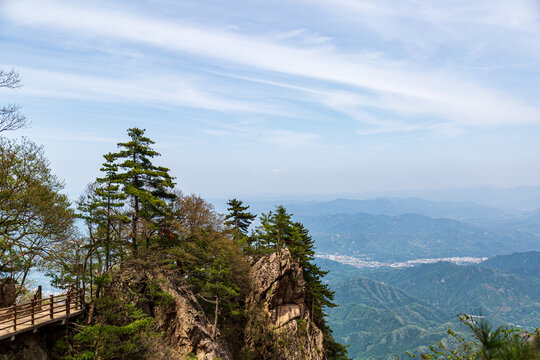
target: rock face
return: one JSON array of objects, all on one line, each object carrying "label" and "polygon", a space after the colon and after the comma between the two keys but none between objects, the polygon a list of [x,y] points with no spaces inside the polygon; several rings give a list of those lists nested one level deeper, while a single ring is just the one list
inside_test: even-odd
[{"label": "rock face", "polygon": [[136,304],[153,316],[159,329],[165,333],[167,337],[168,349],[164,347],[153,349],[151,359],[169,359],[174,358],[183,359],[189,354],[194,354],[198,360],[209,360],[213,359],[232,360],[232,356],[226,344],[212,340],[212,323],[204,317],[204,312],[193,293],[188,289],[183,278],[177,274],[147,267],[130,264],[131,265],[122,271],[118,281],[113,285],[113,289],[120,294],[126,293],[126,289],[137,289],[137,292],[148,293],[149,283],[153,288],[151,293],[161,292],[168,295],[168,301],[157,301],[143,302]]},{"label": "rock face", "polygon": [[[111,291],[121,297],[129,293],[136,294],[134,304],[152,316],[160,331],[165,332],[167,339],[167,346],[160,346],[151,349],[150,359],[160,360],[171,359],[184,359],[189,354],[195,355],[197,359],[204,360],[218,359],[225,360],[239,359],[298,360],[325,360],[323,345],[323,333],[311,320],[309,310],[305,302],[305,284],[302,268],[292,258],[289,250],[284,249],[280,252],[257,259],[251,259],[250,290],[245,300],[245,327],[236,334],[237,339],[231,339],[229,334],[228,342],[234,340],[245,345],[241,354],[232,354],[230,349],[235,348],[232,344],[226,344],[226,336],[221,336],[218,329],[216,340],[212,339],[213,324],[206,317],[197,297],[190,289],[181,275],[158,267],[153,268],[141,263],[129,263],[121,270],[111,285]],[[169,301],[162,301],[152,296],[158,292],[166,295]]]},{"label": "rock face", "polygon": [[268,359],[324,360],[323,343],[323,334],[310,319],[310,314],[305,303],[305,285],[302,268],[292,258],[288,249],[279,252],[252,262],[251,280],[252,284],[252,291],[247,300],[249,318],[246,330],[246,339],[247,347],[255,350],[257,358]]},{"label": "rock face", "polygon": [[0,307],[8,307],[15,304],[16,296],[16,283],[14,279],[9,278],[0,279]]},{"label": "rock face", "polygon": [[65,327],[53,325],[51,325],[40,328],[37,333],[30,332],[17,335],[14,341],[8,339],[6,340],[0,341],[0,359],[5,360],[48,360],[52,359],[49,355],[57,340],[65,335]]}]

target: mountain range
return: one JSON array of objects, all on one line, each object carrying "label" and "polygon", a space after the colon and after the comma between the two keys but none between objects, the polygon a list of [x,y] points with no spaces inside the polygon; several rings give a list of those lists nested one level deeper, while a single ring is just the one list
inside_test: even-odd
[{"label": "mountain range", "polygon": [[415,259],[464,256],[487,257],[519,251],[536,250],[540,248],[540,241],[537,235],[512,229],[503,229],[491,230],[481,226],[443,218],[435,219],[423,215],[411,214],[392,216],[358,213],[297,217],[309,230],[316,243],[318,253],[334,254],[363,257],[380,261],[401,261]]},{"label": "mountain range", "polygon": [[[318,257],[317,264],[330,273],[324,278],[335,293],[335,301],[340,306],[328,310],[330,323],[337,338],[350,345],[349,352],[354,359],[391,359],[397,354],[402,358],[405,351],[426,351],[428,346],[440,340],[448,341],[446,329],[451,328],[455,331],[464,331],[457,325],[456,314],[463,313],[486,316],[495,325],[517,325],[525,329],[532,330],[540,325],[540,280],[535,275],[540,268],[540,258],[537,251],[494,257],[476,266],[451,264],[446,261],[403,268],[382,267],[374,269],[360,269]],[[524,274],[519,274],[524,268],[529,270]]]}]

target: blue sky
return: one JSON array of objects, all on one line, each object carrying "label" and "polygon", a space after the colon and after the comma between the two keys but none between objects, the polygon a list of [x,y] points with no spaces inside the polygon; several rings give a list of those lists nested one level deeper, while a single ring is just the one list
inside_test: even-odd
[{"label": "blue sky", "polygon": [[150,1],[0,0],[0,68],[19,70],[25,86],[17,91],[0,90],[0,102],[19,102],[33,127],[8,134],[27,137],[43,145],[55,172],[66,180],[66,190],[74,197],[97,175],[103,154],[116,149],[116,143],[125,139],[125,129],[135,126],[145,128],[163,156],[157,162],[170,168],[181,189],[216,198],[255,196],[259,194],[316,194],[491,185],[503,186],[540,185],[540,4],[533,0],[423,1],[404,0],[388,1],[369,0],[205,1],[159,0]]}]

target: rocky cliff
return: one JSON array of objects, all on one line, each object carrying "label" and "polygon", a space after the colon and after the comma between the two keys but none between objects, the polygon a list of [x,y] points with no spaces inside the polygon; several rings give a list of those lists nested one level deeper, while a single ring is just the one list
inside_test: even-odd
[{"label": "rocky cliff", "polygon": [[252,283],[252,290],[247,300],[247,308],[249,316],[246,331],[246,342],[249,348],[254,350],[261,359],[277,359],[320,360],[324,359],[323,342],[323,334],[310,319],[310,313],[305,303],[305,285],[302,268],[292,258],[288,249],[284,249],[280,252],[252,261],[251,279]]},{"label": "rocky cliff", "polygon": [[130,297],[126,301],[135,301],[135,305],[154,317],[157,328],[164,333],[167,342],[151,347],[149,358],[154,359],[183,359],[190,355],[200,360],[207,360],[214,359],[229,360],[233,359],[226,342],[217,335],[217,340],[212,340],[212,323],[206,316],[194,293],[186,283],[182,276],[176,272],[151,266],[143,262],[132,262],[122,268],[119,274],[111,285],[110,293],[119,297]]},{"label": "rocky cliff", "polygon": [[[243,359],[256,360],[260,359],[285,360],[324,360],[323,334],[311,321],[310,312],[305,302],[305,284],[302,268],[292,258],[288,250],[284,249],[280,253],[254,258],[246,258],[250,268],[249,283],[245,290],[246,297],[237,304],[243,310],[228,321],[238,322],[234,332],[220,332],[219,327],[213,340],[213,311],[202,305],[195,287],[188,284],[183,274],[175,267],[167,268],[158,262],[138,259],[127,262],[110,274],[110,278],[101,290],[101,301],[91,303],[85,323],[94,326],[114,325],[111,319],[116,318],[116,322],[123,317],[120,310],[116,313],[115,306],[125,307],[127,303],[133,308],[140,309],[152,318],[156,336],[142,335],[146,351],[142,358],[156,360],[174,359],[223,360]],[[59,358],[50,354],[50,348],[64,334],[63,327],[58,327],[54,340],[48,330],[18,338],[16,342],[0,347],[0,354],[7,358],[34,359]]]},{"label": "rocky cliff", "polygon": [[[190,353],[200,360],[214,359],[229,360],[242,358],[257,359],[324,360],[323,334],[311,321],[309,311],[305,303],[305,285],[302,269],[292,258],[289,250],[285,249],[278,253],[258,258],[248,258],[251,266],[250,279],[250,291],[245,302],[245,330],[233,336],[243,338],[244,347],[239,355],[231,350],[230,339],[218,332],[217,340],[212,340],[213,324],[205,315],[199,299],[186,283],[183,277],[171,271],[154,269],[143,264],[130,264],[121,271],[121,275],[112,284],[111,291],[119,296],[130,293],[147,294],[143,297],[139,296],[136,305],[154,317],[157,327],[166,335],[167,345],[152,350],[152,359],[184,358]],[[166,294],[170,301],[156,301],[155,293]]]}]

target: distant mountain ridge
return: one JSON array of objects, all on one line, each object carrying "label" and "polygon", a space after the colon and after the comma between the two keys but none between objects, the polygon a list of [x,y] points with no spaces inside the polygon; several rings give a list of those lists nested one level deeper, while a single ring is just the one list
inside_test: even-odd
[{"label": "distant mountain ridge", "polygon": [[434,218],[447,218],[462,221],[473,222],[498,219],[499,220],[513,217],[513,214],[496,208],[478,205],[472,202],[437,202],[426,200],[419,198],[402,198],[383,197],[374,199],[362,200],[337,199],[332,201],[313,204],[292,204],[289,208],[292,213],[303,216],[310,216],[340,214],[366,213],[377,215],[396,216],[406,214],[415,214],[422,215]]},{"label": "distant mountain ridge", "polygon": [[[308,216],[363,213],[378,215],[396,216],[411,213],[428,216],[434,218],[446,218],[475,223],[479,222],[500,220],[513,218],[517,213],[510,211],[506,211],[493,207],[481,205],[468,201],[459,202],[445,201],[432,201],[414,197],[403,198],[399,197],[378,197],[364,200],[339,198],[328,201],[307,201],[273,200],[245,202],[251,206],[251,211],[258,213],[271,211],[278,205],[283,205],[293,214],[299,216]],[[226,207],[223,200],[215,202],[218,211],[226,213]]]},{"label": "distant mountain ridge", "polygon": [[519,251],[537,250],[540,246],[539,237],[534,234],[515,231],[511,229],[499,230],[488,230],[480,226],[443,218],[435,219],[426,216],[414,214],[408,214],[396,216],[374,215],[363,213],[345,214],[297,217],[309,230],[316,243],[318,253],[336,254],[367,257],[379,261],[401,261],[414,259],[462,256],[487,257]]},{"label": "distant mountain ridge", "polygon": [[479,264],[481,266],[497,269],[524,277],[532,277],[540,279],[540,251],[529,251],[531,252],[515,253],[508,255],[502,255],[491,258]]}]

